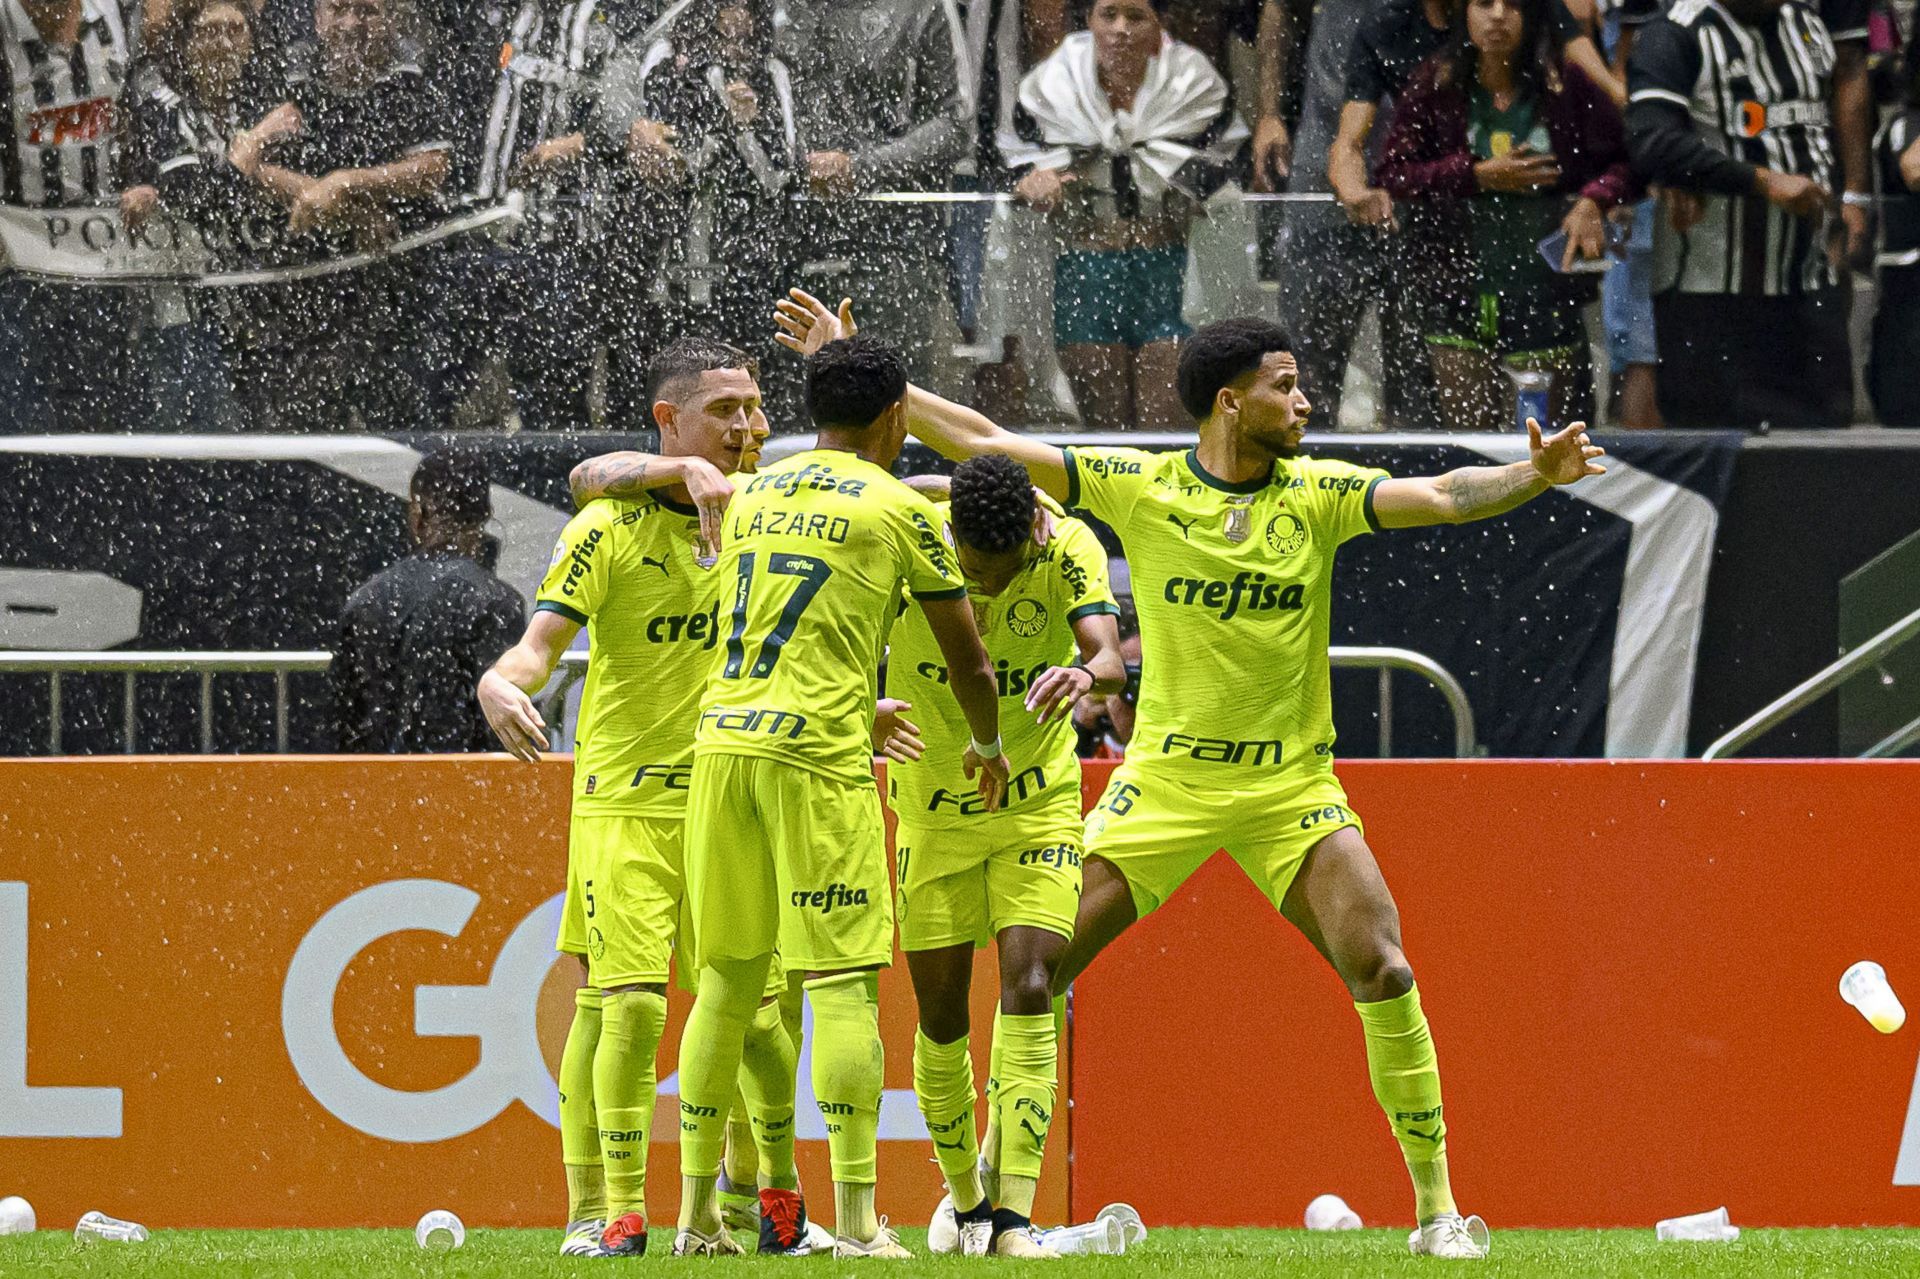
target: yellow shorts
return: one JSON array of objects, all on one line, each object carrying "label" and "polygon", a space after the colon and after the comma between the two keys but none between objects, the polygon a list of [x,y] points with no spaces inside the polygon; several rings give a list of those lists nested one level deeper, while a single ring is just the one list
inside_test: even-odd
[{"label": "yellow shorts", "polygon": [[1343,787],[1330,770],[1304,774],[1251,791],[1205,791],[1182,782],[1171,783],[1128,761],[1115,770],[1102,797],[1086,819],[1085,855],[1110,861],[1126,877],[1139,917],[1161,906],[1216,851],[1225,850],[1278,909],[1308,852],[1320,840],[1346,826],[1365,832],[1360,819],[1348,807]]},{"label": "yellow shorts", "polygon": [[782,760],[703,751],[695,755],[688,809],[687,870],[692,919],[700,955],[744,959],[776,951],[788,970],[820,971],[888,965],[893,951],[892,898],[878,788],[871,782],[852,784]]},{"label": "yellow shorts", "polygon": [[576,814],[570,818],[567,886],[557,950],[587,958],[590,984],[598,987],[666,983],[669,977],[676,940],[684,930],[686,898],[683,865],[684,824],[681,820],[630,816]]},{"label": "yellow shorts", "polygon": [[968,943],[981,946],[1008,927],[1029,925],[1071,938],[1081,889],[1082,829],[1077,790],[1032,811],[982,815],[968,822],[921,826],[902,819],[896,829],[895,845],[899,879],[897,911],[902,949],[914,952]]}]

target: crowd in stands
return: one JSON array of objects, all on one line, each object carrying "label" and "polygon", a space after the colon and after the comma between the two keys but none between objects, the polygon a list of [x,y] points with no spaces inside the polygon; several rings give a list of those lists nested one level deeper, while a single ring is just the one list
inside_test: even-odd
[{"label": "crowd in stands", "polygon": [[[797,363],[773,346],[769,313],[788,284],[855,299],[862,322],[905,346],[916,376],[1010,419],[1108,430],[1181,426],[1171,381],[1179,343],[1195,320],[1263,308],[1293,332],[1318,421],[1336,424],[1370,311],[1378,327],[1367,420],[1397,429],[1497,430],[1512,424],[1519,375],[1543,373],[1552,415],[1643,427],[1920,426],[1920,61],[1911,55],[1911,0],[606,0],[0,0],[0,81],[10,118],[0,138],[0,431],[617,429],[646,422],[642,370],[664,341],[695,332],[763,351],[763,386],[777,427],[798,429]],[[1864,404],[1855,405],[1853,291],[1875,288]],[[186,227],[201,256],[153,265]],[[1590,358],[1596,303],[1605,360]]]}]

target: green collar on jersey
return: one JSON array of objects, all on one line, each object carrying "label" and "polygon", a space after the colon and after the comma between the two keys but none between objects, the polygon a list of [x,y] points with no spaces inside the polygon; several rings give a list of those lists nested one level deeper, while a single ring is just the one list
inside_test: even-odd
[{"label": "green collar on jersey", "polygon": [[1188,451],[1186,460],[1194,475],[1203,483],[1218,490],[1235,494],[1252,494],[1263,490],[1272,481],[1273,473],[1272,468],[1264,475],[1250,481],[1232,482],[1216,477],[1201,464],[1196,446]]}]

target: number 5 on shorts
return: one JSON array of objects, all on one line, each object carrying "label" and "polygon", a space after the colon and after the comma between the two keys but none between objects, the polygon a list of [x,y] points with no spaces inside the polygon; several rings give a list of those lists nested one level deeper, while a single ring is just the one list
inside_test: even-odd
[{"label": "number 5 on shorts", "polygon": [[[753,680],[770,677],[786,644],[802,615],[832,574],[831,567],[815,557],[775,552],[768,557],[767,569],[771,573],[795,577],[799,580],[774,625],[762,641],[748,674]],[[757,563],[757,553],[749,552],[741,554],[732,629],[726,644],[727,659],[722,678],[740,679],[745,657],[744,637],[748,624],[748,604]]]}]

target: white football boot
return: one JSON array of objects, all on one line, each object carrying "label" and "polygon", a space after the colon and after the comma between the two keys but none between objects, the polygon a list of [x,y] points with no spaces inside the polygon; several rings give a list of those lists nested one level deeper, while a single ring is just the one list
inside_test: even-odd
[{"label": "white football boot", "polygon": [[1409,1236],[1409,1249],[1412,1254],[1452,1259],[1485,1259],[1490,1253],[1490,1230],[1478,1215],[1463,1218],[1457,1213],[1441,1215],[1415,1229]]},{"label": "white football boot", "polygon": [[950,1194],[941,1199],[928,1223],[927,1234],[927,1246],[930,1253],[937,1255],[948,1255],[958,1253],[961,1248],[961,1240],[955,1212]]},{"label": "white football boot", "polygon": [[672,1251],[674,1256],[734,1256],[745,1255],[746,1250],[723,1224],[714,1234],[710,1235],[688,1228],[681,1228],[677,1231]]},{"label": "white football boot", "polygon": [[901,1244],[897,1235],[882,1217],[877,1234],[871,1240],[861,1241],[842,1236],[836,1237],[832,1255],[837,1259],[844,1259],[868,1257],[886,1259],[911,1259],[913,1254]]}]

